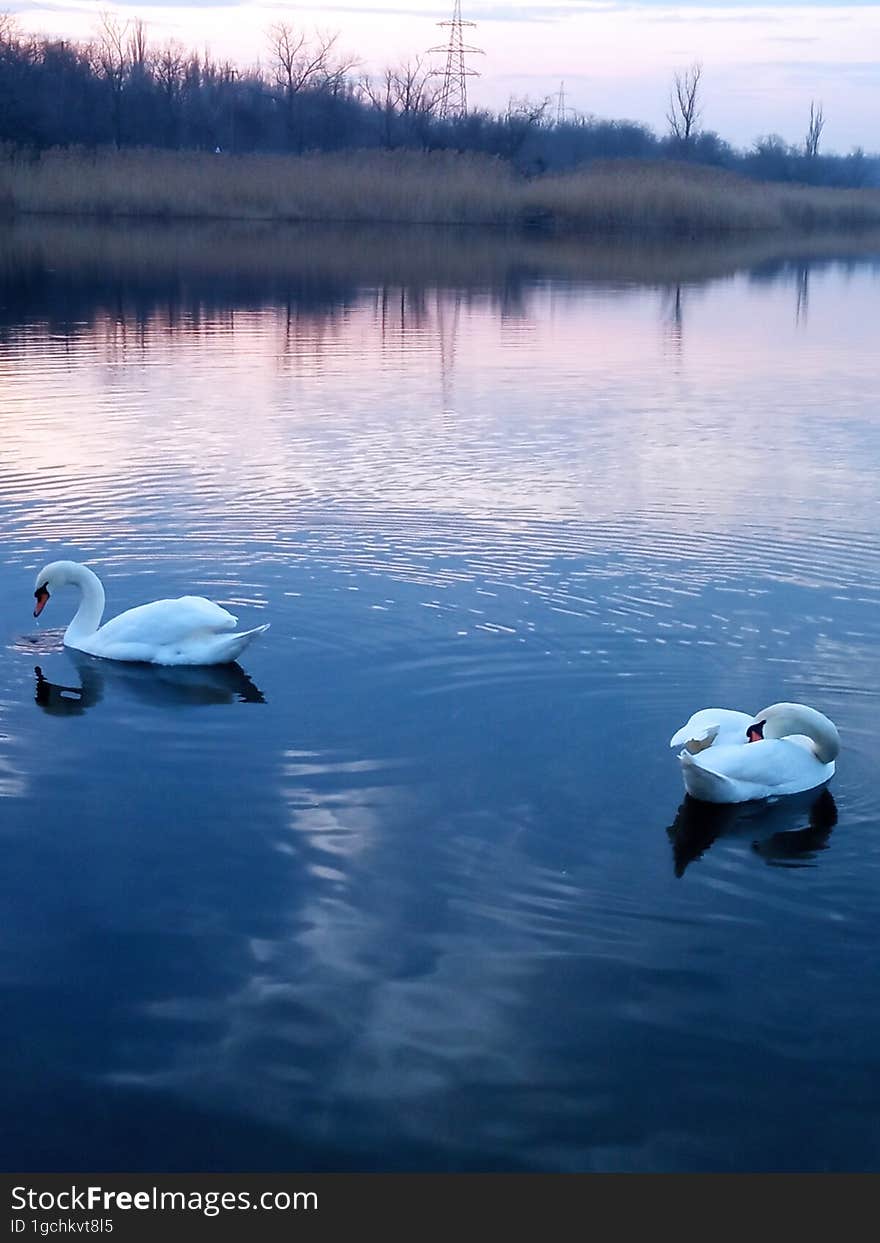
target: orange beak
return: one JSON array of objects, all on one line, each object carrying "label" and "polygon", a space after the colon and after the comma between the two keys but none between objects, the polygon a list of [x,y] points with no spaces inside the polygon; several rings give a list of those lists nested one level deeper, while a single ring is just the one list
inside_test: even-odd
[{"label": "orange beak", "polygon": [[34,618],[39,617],[50,597],[50,594],[46,588],[42,587],[35,592],[36,603],[33,614]]}]

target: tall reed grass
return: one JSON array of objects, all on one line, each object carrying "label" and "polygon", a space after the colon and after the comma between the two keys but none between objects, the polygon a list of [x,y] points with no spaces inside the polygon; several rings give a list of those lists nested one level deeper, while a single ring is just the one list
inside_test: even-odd
[{"label": "tall reed grass", "polygon": [[827,189],[755,182],[730,173],[687,165],[615,161],[560,175],[523,179],[501,160],[459,153],[371,152],[297,156],[241,156],[147,150],[87,152],[59,149],[36,159],[8,156],[0,161],[0,209],[11,215],[38,213],[164,218],[530,226],[557,233],[626,232],[679,237],[761,231],[850,229],[880,224],[880,191]]}]

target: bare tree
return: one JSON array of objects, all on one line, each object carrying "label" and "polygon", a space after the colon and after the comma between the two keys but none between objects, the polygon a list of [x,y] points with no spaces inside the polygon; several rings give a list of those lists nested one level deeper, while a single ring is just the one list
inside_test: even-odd
[{"label": "bare tree", "polygon": [[408,61],[397,68],[392,75],[395,94],[395,105],[402,116],[431,115],[436,111],[443,88],[430,80],[436,77],[432,68],[424,63],[421,57],[416,56],[414,60]]},{"label": "bare tree", "polygon": [[186,54],[184,47],[176,40],[168,40],[153,58],[153,74],[162,94],[167,101],[172,101],[179,95],[183,82]]},{"label": "bare tree", "polygon": [[[348,54],[338,53],[335,59],[327,65],[321,86],[327,91],[335,95],[340,93],[345,86],[349,76],[359,63],[359,58]],[[338,36],[334,35],[332,40],[334,44]]]},{"label": "bare tree", "polygon": [[396,94],[394,80],[394,69],[386,68],[381,77],[377,81],[365,74],[358,83],[357,90],[360,97],[372,107],[381,120],[382,145],[389,149],[394,146],[397,127],[397,115],[395,105]]},{"label": "bare tree", "polygon": [[346,76],[356,63],[354,58],[342,56],[335,51],[338,34],[317,34],[310,40],[304,32],[298,31],[285,22],[278,22],[268,30],[271,71],[275,87],[280,93],[285,105],[288,142],[301,148],[303,142],[301,110],[297,108],[298,97],[307,91],[324,90],[333,95],[338,94],[344,84]]},{"label": "bare tree", "polygon": [[675,73],[673,87],[670,93],[669,108],[667,115],[671,134],[684,149],[690,147],[696,135],[698,123],[702,113],[702,102],[700,96],[700,86],[702,75],[702,65],[696,61],[689,68]]},{"label": "bare tree", "polygon": [[112,123],[115,146],[120,146],[121,133],[122,95],[130,64],[130,57],[127,37],[129,22],[121,22],[114,14],[104,11],[100,16],[97,40],[92,46],[92,58],[95,71],[108,85],[111,98]]},{"label": "bare tree", "polygon": [[440,86],[431,82],[437,75],[418,57],[399,66],[386,68],[378,82],[365,75],[358,85],[359,94],[382,116],[384,146],[394,146],[395,135],[399,130],[404,140],[414,135],[424,139],[428,122],[436,113],[442,91]]},{"label": "bare tree", "polygon": [[272,72],[276,86],[290,99],[304,90],[318,87],[331,88],[340,84],[345,75],[356,63],[355,59],[333,55],[339,34],[317,34],[310,43],[305,33],[296,31],[287,23],[281,22],[272,26],[268,32]]},{"label": "bare tree", "polygon": [[140,18],[135,18],[130,24],[127,47],[129,63],[133,71],[142,75],[146,74],[148,62],[148,55],[146,29],[145,23]]},{"label": "bare tree", "polygon": [[93,46],[95,67],[101,76],[114,84],[123,82],[129,64],[128,33],[129,23],[120,21],[114,14],[106,11],[100,14],[97,41]]},{"label": "bare tree", "polygon": [[552,102],[549,96],[540,101],[534,101],[527,97],[517,98],[510,96],[506,112],[498,129],[500,153],[507,158],[513,159],[518,155],[532,133],[547,121],[549,110]]},{"label": "bare tree", "polygon": [[549,95],[540,101],[536,101],[526,97],[518,98],[510,95],[504,121],[509,124],[522,123],[531,128],[543,123],[546,119],[552,101]]},{"label": "bare tree", "polygon": [[817,105],[811,100],[810,109],[810,117],[808,129],[805,139],[804,152],[807,159],[815,159],[818,155],[821,136],[825,124],[822,103]]},{"label": "bare tree", "polygon": [[187,55],[183,46],[177,40],[168,40],[152,58],[152,70],[154,79],[163,101],[165,142],[167,146],[175,146],[179,144],[180,131],[178,105],[183,92]]},{"label": "bare tree", "polygon": [[0,12],[0,47],[11,45],[18,42],[18,28],[16,20],[11,13],[4,12]]}]

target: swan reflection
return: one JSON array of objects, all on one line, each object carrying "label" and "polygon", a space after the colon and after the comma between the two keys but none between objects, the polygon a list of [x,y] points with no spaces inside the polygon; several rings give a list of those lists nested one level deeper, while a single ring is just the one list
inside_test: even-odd
[{"label": "swan reflection", "polygon": [[99,675],[92,676],[87,670],[81,673],[81,686],[73,687],[49,681],[44,675],[40,666],[35,666],[34,670],[36,677],[35,701],[47,714],[58,716],[80,715],[99,702],[103,697],[103,678]]},{"label": "swan reflection", "polygon": [[142,702],[159,706],[196,706],[239,702],[265,703],[265,696],[237,663],[209,666],[161,666],[123,662],[110,662],[65,648],[65,654],[76,667],[80,685],[72,686],[51,681],[45,676],[40,666],[36,666],[35,703],[50,715],[63,716],[81,715],[103,699],[106,690],[119,690]]},{"label": "swan reflection", "polygon": [[675,875],[681,878],[690,863],[701,858],[719,836],[753,836],[752,849],[769,864],[780,866],[805,866],[812,862],[817,852],[825,848],[838,817],[835,801],[827,786],[801,794],[790,796],[773,803],[714,804],[700,801],[686,795],[667,831],[672,847]]}]

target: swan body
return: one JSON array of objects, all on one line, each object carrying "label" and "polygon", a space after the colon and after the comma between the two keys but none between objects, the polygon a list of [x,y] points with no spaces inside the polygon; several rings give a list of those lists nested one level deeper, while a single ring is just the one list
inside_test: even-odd
[{"label": "swan body", "polygon": [[[710,803],[736,803],[800,793],[824,785],[834,775],[836,758],[840,748],[839,734],[833,722],[815,709],[797,703],[778,703],[747,719],[738,738],[720,728],[708,742],[698,737],[696,751],[690,746],[692,738],[684,739],[684,748],[679,755],[686,791],[695,798]],[[689,730],[692,722],[702,714],[697,713],[683,730],[674,736],[673,743]],[[726,724],[733,726],[732,716],[744,715],[730,713]],[[709,733],[714,722],[705,721]]]},{"label": "swan body", "polygon": [[77,587],[81,594],[80,606],[64,634],[64,645],[90,655],[120,661],[146,662],[164,666],[225,664],[234,661],[253,638],[269,628],[265,625],[246,631],[236,631],[237,618],[222,607],[202,597],[191,596],[157,601],[130,609],[101,625],[105,599],[104,589],[98,577],[88,567],[72,561],[58,561],[45,566],[35,580],[35,616],[39,616],[51,594],[65,586]]}]

